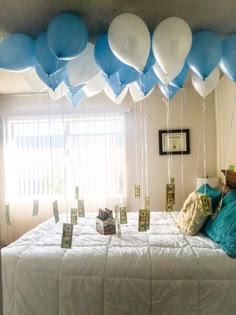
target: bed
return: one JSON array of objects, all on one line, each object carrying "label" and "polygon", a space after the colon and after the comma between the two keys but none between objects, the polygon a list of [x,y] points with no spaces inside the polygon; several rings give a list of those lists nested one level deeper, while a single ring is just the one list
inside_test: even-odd
[{"label": "bed", "polygon": [[223,314],[232,315],[236,313],[236,259],[231,258],[214,242],[206,236],[200,233],[195,236],[186,236],[175,224],[179,212],[151,212],[151,220],[150,229],[146,232],[138,232],[138,212],[128,212],[128,224],[122,225],[120,238],[116,235],[101,235],[95,231],[95,214],[88,214],[83,218],[79,218],[78,224],[74,226],[73,244],[71,249],[61,249],[62,222],[68,222],[68,214],[60,215],[60,220],[56,225],[53,217],[35,228],[7,247],[2,250],[3,301],[4,315],[71,315],[75,314],[116,315],[177,314],[181,315],[202,314]]}]

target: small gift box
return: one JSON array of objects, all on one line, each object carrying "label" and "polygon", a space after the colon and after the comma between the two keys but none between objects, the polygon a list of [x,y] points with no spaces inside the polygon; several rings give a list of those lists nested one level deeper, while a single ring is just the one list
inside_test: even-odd
[{"label": "small gift box", "polygon": [[96,218],[96,231],[103,235],[116,234],[116,221],[112,216],[112,211],[108,209],[103,210],[99,209],[99,214]]}]

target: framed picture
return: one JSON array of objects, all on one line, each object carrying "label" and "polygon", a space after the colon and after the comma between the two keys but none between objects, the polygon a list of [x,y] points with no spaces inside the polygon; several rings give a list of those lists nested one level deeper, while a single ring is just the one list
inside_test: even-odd
[{"label": "framed picture", "polygon": [[173,129],[169,130],[159,130],[159,154],[161,155],[176,154],[190,154],[190,140],[189,129]]}]

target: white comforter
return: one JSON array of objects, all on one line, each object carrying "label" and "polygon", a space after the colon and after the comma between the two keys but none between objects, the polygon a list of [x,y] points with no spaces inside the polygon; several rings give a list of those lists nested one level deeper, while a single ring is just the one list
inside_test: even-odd
[{"label": "white comforter", "polygon": [[236,314],[236,260],[228,257],[214,242],[202,235],[191,237],[184,235],[175,225],[175,219],[178,213],[152,212],[150,230],[146,232],[138,232],[138,213],[128,213],[128,224],[122,226],[122,236],[103,236],[98,234],[95,229],[95,215],[89,215],[84,218],[80,218],[78,225],[74,226],[73,249],[61,249],[62,222],[67,222],[67,215],[61,216],[61,220],[57,225],[52,218],[31,231],[9,246],[2,250],[3,288],[3,297],[4,315],[72,315],[76,314],[97,315],[120,315],[173,314],[182,315],[199,314],[230,315]]}]

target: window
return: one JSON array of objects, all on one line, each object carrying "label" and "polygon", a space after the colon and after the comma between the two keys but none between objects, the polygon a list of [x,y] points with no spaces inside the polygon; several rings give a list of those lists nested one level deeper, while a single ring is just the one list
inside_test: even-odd
[{"label": "window", "polygon": [[75,186],[79,186],[81,199],[123,198],[125,194],[125,134],[124,117],[121,113],[113,115],[68,117],[59,118],[55,117],[42,118],[8,119],[5,124],[5,158],[6,180],[6,194],[7,200],[14,198],[74,198],[75,192]]}]

